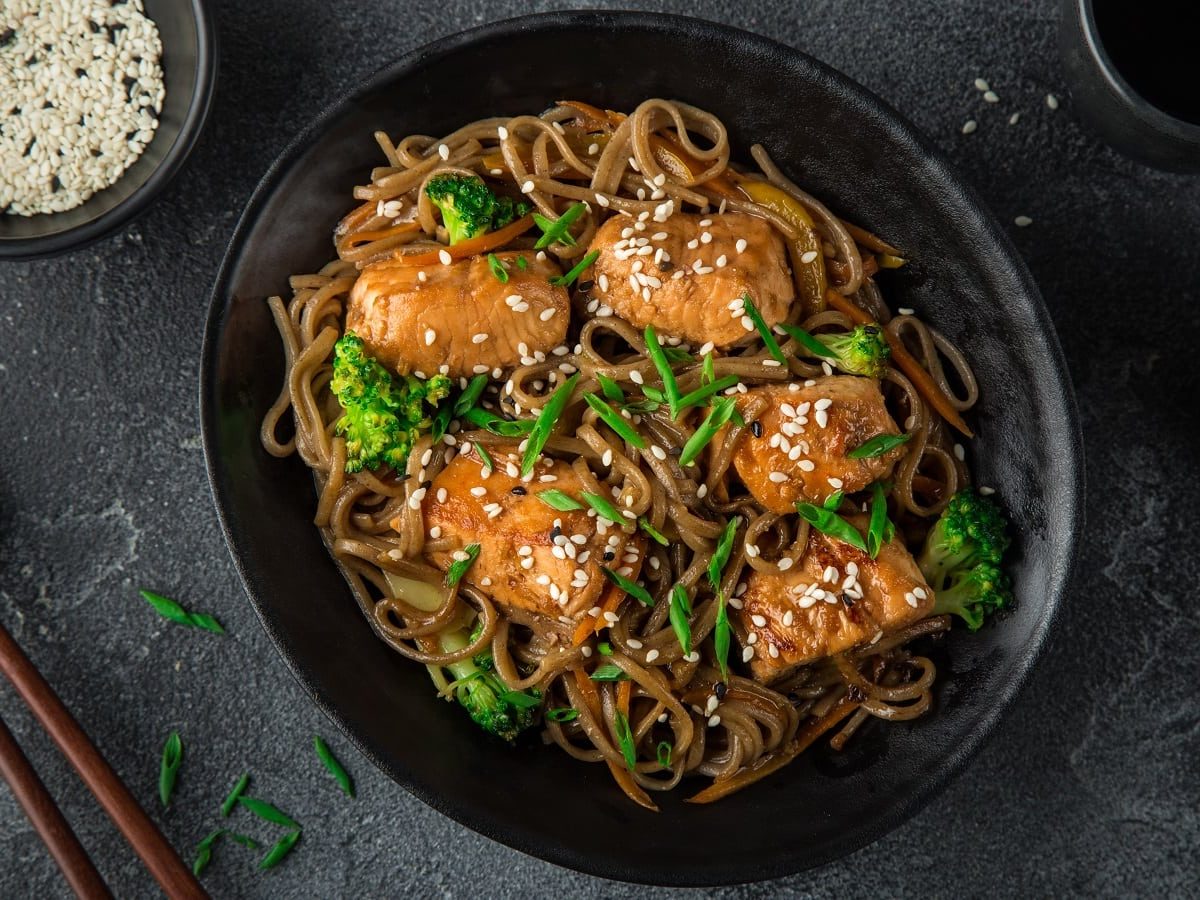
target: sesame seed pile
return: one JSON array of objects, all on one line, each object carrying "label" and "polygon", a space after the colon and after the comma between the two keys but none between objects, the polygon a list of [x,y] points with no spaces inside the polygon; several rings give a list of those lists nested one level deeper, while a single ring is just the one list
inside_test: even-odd
[{"label": "sesame seed pile", "polygon": [[113,3],[102,0],[5,0],[0,7],[0,209],[11,215],[31,216],[70,210],[117,181],[144,151],[155,133],[165,93],[160,62],[162,47],[157,27],[143,12],[142,0]]}]

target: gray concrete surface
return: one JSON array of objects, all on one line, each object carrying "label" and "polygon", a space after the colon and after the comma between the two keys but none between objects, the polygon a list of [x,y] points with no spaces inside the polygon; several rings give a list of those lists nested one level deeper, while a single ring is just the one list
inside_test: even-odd
[{"label": "gray concrete surface", "polygon": [[[218,897],[662,897],[671,892],[600,881],[552,867],[481,838],[424,807],[357,757],[294,684],[256,623],[222,542],[205,479],[195,403],[200,339],[210,283],[237,216],[260,175],[298,126],[362,76],[404,50],[472,24],[558,4],[295,0],[221,1],[216,8],[222,51],[219,91],[210,125],[187,169],[146,216],[124,232],[76,255],[0,269],[0,619],[12,630],[171,839],[186,855],[212,825],[214,805],[241,770],[254,769],[257,791],[307,823],[304,840],[284,866],[266,875],[237,847],[221,847],[204,881]],[[1197,471],[1200,181],[1153,172],[1121,158],[1090,137],[1075,120],[1056,61],[1054,2],[827,0],[783,4],[746,0],[736,4],[641,3],[642,7],[692,12],[774,36],[833,64],[883,96],[933,137],[1006,223],[1027,214],[1035,223],[1012,232],[1046,295],[1077,385],[1088,451],[1089,525],[1074,586],[1052,642],[1019,702],[968,770],[920,815],[870,847],[814,873],[712,893],[730,897],[1196,896],[1200,787]],[[156,896],[156,887],[7,686],[0,688],[0,712],[32,757],[116,893],[123,897]],[[0,897],[63,897],[64,883],[6,789],[0,789]],[[231,632],[224,639],[163,624],[136,597],[148,585],[220,616]],[[180,729],[188,751],[174,807],[164,813],[155,799],[159,747],[169,729]],[[309,742],[322,732],[355,773],[360,798],[346,802],[317,766]],[[988,107],[970,83],[986,77],[1003,99]],[[1057,113],[1043,103],[1047,91],[1063,96]],[[980,122],[974,135],[959,133],[968,117]]]}]

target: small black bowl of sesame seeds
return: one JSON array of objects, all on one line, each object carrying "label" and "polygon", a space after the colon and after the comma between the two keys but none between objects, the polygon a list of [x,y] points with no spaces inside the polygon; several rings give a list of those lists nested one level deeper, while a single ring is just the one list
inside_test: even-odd
[{"label": "small black bowl of sesame seeds", "polygon": [[213,24],[202,0],[132,0],[109,7],[69,0],[54,4],[16,0],[0,9],[0,259],[29,259],[55,255],[85,246],[113,232],[144,210],[181,168],[199,136],[210,108],[216,71],[216,46]]}]

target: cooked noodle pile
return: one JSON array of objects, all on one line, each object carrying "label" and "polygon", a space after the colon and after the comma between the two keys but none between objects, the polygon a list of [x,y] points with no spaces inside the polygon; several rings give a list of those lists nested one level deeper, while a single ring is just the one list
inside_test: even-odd
[{"label": "cooked noodle pile", "polygon": [[[913,314],[893,315],[874,280],[880,265],[900,264],[895,248],[842,220],[780,173],[761,146],[750,147],[751,168],[732,165],[725,126],[712,115],[685,104],[654,99],[624,117],[577,103],[561,103],[541,115],[478,120],[442,138],[414,134],[394,143],[383,132],[375,135],[386,159],[353,194],[361,201],[334,233],[337,258],[316,273],[291,277],[292,299],[268,301],[286,349],[286,381],[262,428],[262,444],[275,456],[297,453],[312,470],[318,494],[315,522],[374,632],[397,652],[430,668],[445,689],[440,667],[491,647],[499,677],[513,690],[537,688],[550,708],[572,708],[577,717],[544,723],[544,737],[581,761],[605,763],[631,799],[653,808],[648,792],[670,790],[689,774],[710,781],[694,799],[703,803],[728,795],[787,763],[825,733],[836,750],[869,719],[909,720],[929,710],[936,667],[909,648],[913,640],[945,631],[947,616],[929,617],[880,640],[803,667],[769,687],[751,678],[740,653],[745,637],[736,621],[727,682],[714,661],[713,635],[722,595],[736,610],[748,570],[778,574],[778,559],[802,557],[811,527],[797,515],[770,513],[746,493],[730,464],[743,425],[735,422],[693,466],[680,468],[677,456],[706,413],[698,406],[672,420],[664,407],[632,417],[630,427],[666,452],[665,460],[621,440],[581,399],[605,375],[619,383],[633,402],[641,398],[639,385],[658,382],[641,332],[589,296],[590,282],[575,283],[566,354],[532,359],[489,383],[482,405],[505,417],[530,417],[571,371],[581,374],[576,391],[543,453],[569,463],[589,492],[608,496],[670,538],[667,546],[648,540],[638,576],[655,602],[651,608],[624,596],[610,625],[593,610],[576,620],[502,609],[474,586],[449,587],[423,554],[453,547],[425,532],[419,494],[468,441],[502,455],[514,442],[457,420],[444,441],[421,436],[402,471],[345,472],[346,442],[334,429],[342,411],[330,388],[334,343],[343,335],[347,297],[363,265],[394,255],[438,251],[438,221],[422,187],[434,173],[474,172],[553,219],[575,200],[587,203],[572,246],[552,245],[565,271],[581,258],[598,226],[614,214],[658,222],[673,211],[743,211],[769,220],[792,249],[806,237],[793,221],[737,189],[749,180],[768,180],[801,205],[811,218],[821,266],[797,271],[797,297],[787,321],[818,335],[874,320],[883,327],[894,351],[881,387],[893,418],[910,437],[887,487],[890,517],[909,546],[916,546],[951,496],[970,481],[948,421],[976,403],[976,382],[960,351]],[[750,334],[746,342],[714,360],[714,376],[735,375],[745,387],[827,376],[829,367],[796,356],[796,341],[780,339],[787,365],[771,366],[762,339]],[[679,583],[691,593],[693,653],[686,655],[669,621],[670,590]],[[388,577],[422,580],[442,593],[439,608],[425,612],[394,595]],[[736,515],[742,521],[717,593],[708,582],[706,569],[725,524]],[[479,618],[478,638],[454,653],[442,652],[435,637],[444,628]],[[682,392],[701,385],[701,361],[697,357],[674,368]],[[613,725],[617,712],[626,715],[637,762],[631,770]],[[625,680],[593,681],[588,674],[609,663],[623,669]],[[762,409],[750,402],[740,410],[750,430]],[[530,249],[534,237],[525,233],[502,249]],[[599,640],[611,643],[611,656],[595,652]],[[281,422],[291,410],[295,436]]]}]

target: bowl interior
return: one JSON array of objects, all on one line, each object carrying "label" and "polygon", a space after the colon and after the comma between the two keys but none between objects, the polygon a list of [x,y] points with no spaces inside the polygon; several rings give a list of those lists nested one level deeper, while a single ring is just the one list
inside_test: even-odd
[{"label": "bowl interior", "polygon": [[[787,874],[852,851],[897,824],[964,762],[1006,707],[1038,652],[1067,578],[1080,505],[1080,448],[1074,408],[1052,326],[1024,266],[988,213],[919,137],[875,97],[810,58],[760,37],[694,20],[637,14],[573,13],[532,17],[475,30],[422,49],[388,68],[313,124],[268,174],[239,226],[215,290],[202,366],[202,417],[213,488],[233,554],[263,622],[292,670],[320,705],[374,762],[423,800],[484,834],[550,861],[613,878],[672,884],[736,882]],[[372,132],[441,134],[477,117],[539,111],[563,96],[625,110],[654,95],[686,100],[721,115],[742,158],[752,142],[761,142],[789,174],[841,214],[886,236],[915,261],[883,284],[893,306],[912,306],[965,348],[978,374],[983,398],[973,417],[980,435],[968,450],[983,484],[996,485],[1015,522],[1014,580],[1019,605],[1006,620],[973,636],[956,631],[937,652],[941,676],[934,714],[912,724],[873,725],[838,756],[819,746],[779,774],[712,807],[685,805],[686,789],[659,798],[663,812],[651,815],[627,802],[600,767],[579,763],[554,748],[503,746],[480,735],[461,711],[434,698],[426,673],[374,639],[311,524],[315,495],[307,471],[297,459],[274,460],[258,446],[258,423],[279,389],[283,358],[263,297],[286,291],[288,274],[313,271],[332,256],[330,229],[352,203],[350,191],[379,159]]]},{"label": "bowl interior", "polygon": [[51,253],[61,249],[70,232],[105,224],[99,221],[125,203],[154,177],[164,163],[179,154],[181,144],[190,140],[185,128],[195,117],[195,106],[202,95],[207,95],[207,75],[200,67],[212,64],[209,58],[211,38],[207,33],[200,0],[181,2],[177,0],[144,0],[145,13],[158,27],[163,47],[161,63],[163,70],[165,93],[158,128],[144,152],[114,184],[96,193],[81,205],[65,212],[27,217],[0,214],[0,256],[7,249],[15,253],[40,252],[30,246],[36,240]]}]

